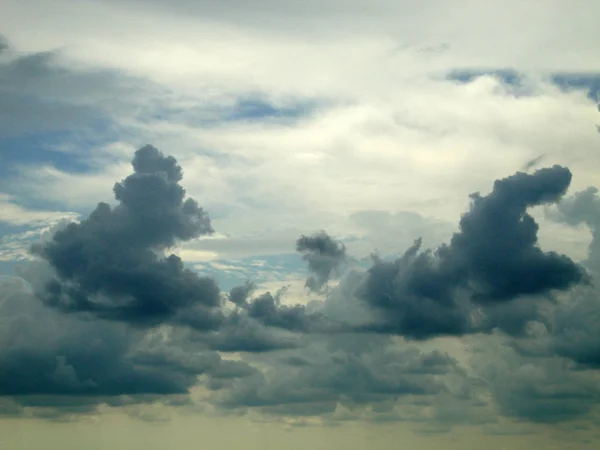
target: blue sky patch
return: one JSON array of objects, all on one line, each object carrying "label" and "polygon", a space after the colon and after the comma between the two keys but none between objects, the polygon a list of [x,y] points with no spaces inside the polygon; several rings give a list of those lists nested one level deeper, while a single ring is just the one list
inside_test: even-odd
[{"label": "blue sky patch", "polygon": [[[590,99],[598,102],[600,94],[600,73],[575,73],[557,72],[547,75],[550,81],[562,90],[566,91],[577,90],[583,90]],[[523,75],[517,71],[512,69],[468,70],[470,69],[458,69],[450,72],[447,76],[448,79],[462,83],[468,83],[479,77],[487,75],[496,77],[506,84],[513,86],[520,86],[523,81]]]}]

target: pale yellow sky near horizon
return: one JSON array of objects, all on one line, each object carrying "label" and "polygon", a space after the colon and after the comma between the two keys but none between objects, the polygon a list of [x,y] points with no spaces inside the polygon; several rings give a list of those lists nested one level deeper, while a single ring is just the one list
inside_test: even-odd
[{"label": "pale yellow sky near horizon", "polygon": [[419,435],[410,430],[411,424],[402,423],[372,424],[350,423],[334,426],[291,427],[275,422],[253,422],[243,417],[211,418],[195,415],[175,418],[172,422],[160,423],[145,422],[125,416],[110,414],[96,419],[67,423],[29,419],[0,419],[0,448],[10,450],[161,450],[167,448],[171,450],[205,449],[216,450],[272,450],[284,448],[291,450],[329,450],[333,449],[358,450],[394,450],[407,448],[422,450],[524,450],[534,448],[541,450],[553,450],[566,449],[589,450],[596,449],[594,433],[582,430],[566,433],[562,426],[543,425],[531,426],[531,433],[503,434],[501,430],[495,434],[483,434],[480,428],[461,426],[446,434]]}]

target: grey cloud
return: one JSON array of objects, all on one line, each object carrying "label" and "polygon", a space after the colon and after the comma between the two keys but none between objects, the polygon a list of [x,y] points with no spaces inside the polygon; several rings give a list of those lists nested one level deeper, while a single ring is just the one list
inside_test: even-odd
[{"label": "grey cloud", "polygon": [[3,92],[11,92],[45,101],[73,104],[88,104],[92,101],[98,101],[100,108],[120,104],[123,99],[118,96],[125,91],[134,96],[142,92],[147,82],[110,70],[77,70],[69,66],[60,51],[46,51],[36,53],[16,52],[10,57],[3,60],[0,66],[0,84]]},{"label": "grey cloud", "polygon": [[290,356],[301,356],[302,364],[290,363],[290,358],[283,358],[283,364],[270,363],[272,369],[267,377],[261,373],[243,382],[234,382],[231,390],[221,393],[212,400],[223,408],[257,408],[266,413],[282,415],[320,415],[333,412],[338,404],[355,407],[362,405],[377,405],[404,397],[420,397],[437,395],[446,388],[436,377],[456,370],[454,359],[440,353],[423,354],[413,349],[400,349],[390,346],[390,341],[361,350],[353,349],[342,350],[327,346],[327,341],[316,343],[300,353],[296,352]]},{"label": "grey cloud", "polygon": [[10,45],[6,37],[1,34],[0,35],[0,54],[5,52],[9,50],[10,49]]},{"label": "grey cloud", "polygon": [[242,306],[246,304],[251,293],[254,291],[255,287],[252,282],[247,282],[241,286],[237,286],[231,289],[229,293],[229,300],[238,306]]},{"label": "grey cloud", "polygon": [[547,157],[547,155],[546,154],[542,154],[528,161],[523,165],[522,170],[527,171],[539,165],[539,163]]},{"label": "grey cloud", "polygon": [[247,320],[257,322],[260,326],[285,330],[298,333],[329,332],[340,331],[346,327],[339,322],[332,321],[318,311],[311,311],[307,306],[299,304],[293,305],[287,305],[282,302],[282,296],[286,293],[286,288],[279,289],[275,294],[265,292],[253,298],[249,296],[255,288],[252,284],[247,282],[243,285],[235,287],[229,292],[229,299],[239,307],[235,314],[229,318],[234,317],[238,320]]},{"label": "grey cloud", "polygon": [[[111,114],[128,110],[134,112],[132,105],[142,98],[141,94],[147,91],[150,85],[147,81],[137,79],[115,71],[105,70],[82,70],[67,66],[59,51],[52,51],[33,53],[16,52],[5,42],[0,41],[0,53],[3,57],[0,63],[0,136],[16,136],[29,132],[54,130],[71,131],[80,134],[93,132],[93,127],[106,122]],[[155,93],[160,90],[154,87]]]},{"label": "grey cloud", "polygon": [[228,315],[217,332],[211,333],[207,336],[197,337],[201,342],[205,342],[213,349],[225,352],[237,352],[260,353],[300,347],[301,343],[299,338],[286,330],[275,328],[268,328],[260,322],[251,318],[246,314],[242,312],[235,312]]},{"label": "grey cloud", "polygon": [[586,224],[593,236],[588,248],[588,257],[584,264],[589,269],[593,283],[573,290],[558,299],[556,305],[550,309],[541,325],[540,332],[535,335],[516,340],[511,344],[520,354],[531,357],[547,357],[558,356],[572,360],[581,369],[596,369],[600,367],[600,294],[597,283],[600,272],[600,241],[598,233],[600,225],[600,201],[596,188],[591,187],[574,194],[562,200],[555,209],[548,209],[548,216],[553,219],[574,226]]},{"label": "grey cloud", "polygon": [[[125,401],[136,402],[165,397],[185,396],[189,388],[198,382],[199,374],[217,378],[245,376],[253,372],[249,367],[233,367],[213,352],[199,350],[171,339],[168,334],[157,334],[153,337],[146,332],[128,327],[123,323],[94,320],[82,320],[77,316],[61,314],[42,305],[29,291],[21,280],[15,279],[0,284],[0,396],[24,407],[54,408],[57,415],[90,411],[101,403],[117,405]],[[121,396],[128,396],[131,400],[125,400]]]},{"label": "grey cloud", "polygon": [[[529,375],[514,374],[505,377],[505,381],[495,388],[497,391],[495,395],[504,416],[540,423],[553,423],[576,419],[586,415],[597,401],[598,392],[591,383],[583,384],[578,380],[564,373],[542,381]],[[532,367],[533,372],[537,371]]]},{"label": "grey cloud", "polygon": [[298,331],[305,332],[310,331],[315,316],[307,313],[305,306],[301,305],[290,306],[281,304],[280,295],[281,297],[281,291],[274,295],[269,292],[266,292],[251,301],[248,305],[247,310],[249,317],[259,321],[267,326],[280,328],[292,331]]},{"label": "grey cloud", "polygon": [[594,187],[590,187],[586,189],[562,200],[557,206],[557,214],[550,213],[550,217],[573,226],[581,224],[585,224],[589,227],[592,234],[592,241],[588,251],[588,259],[585,264],[592,270],[596,272],[600,272],[600,198],[598,195],[598,189]]},{"label": "grey cloud", "polygon": [[560,300],[546,313],[543,321],[536,322],[536,332],[529,335],[519,336],[511,342],[511,346],[522,356],[532,358],[544,358],[559,357],[568,359],[577,365],[577,369],[588,369],[595,370],[600,368],[600,296],[596,288],[587,287],[574,290]]},{"label": "grey cloud", "polygon": [[[286,305],[281,291],[256,295],[250,282],[229,291],[230,311],[214,281],[184,268],[181,259],[164,253],[177,242],[189,240],[212,231],[208,216],[181,188],[182,170],[174,159],[149,146],[136,151],[132,175],[114,186],[117,207],[101,203],[83,222],[64,224],[33,249],[44,261],[21,272],[38,299],[25,288],[4,290],[0,310],[0,396],[15,400],[1,405],[10,414],[24,407],[56,407],[76,413],[92,410],[99,403],[119,404],[123,395],[132,396],[135,402],[168,397],[184,403],[190,388],[201,381],[211,392],[211,402],[226,410],[255,408],[267,414],[333,417],[338,406],[370,411],[381,420],[431,420],[446,430],[454,423],[473,420],[489,408],[480,390],[492,393],[503,415],[542,422],[585,416],[598,393],[586,380],[580,381],[570,366],[554,366],[547,358],[566,357],[583,367],[597,367],[597,297],[589,295],[575,304],[558,302],[549,295],[586,281],[585,271],[564,255],[542,251],[537,245],[537,225],[526,211],[530,206],[559,201],[572,179],[569,170],[557,166],[530,174],[519,173],[495,183],[490,195],[476,195],[450,242],[433,251],[423,250],[419,239],[399,258],[389,261],[376,257],[368,271],[351,269],[319,306]],[[485,373],[477,385],[453,358],[440,352],[424,353],[393,336],[422,340],[437,336],[490,333],[497,328],[531,345],[517,355],[533,368],[512,375],[513,367],[501,367]],[[296,242],[321,288],[346,257],[345,247],[323,233]],[[572,223],[596,224],[588,206],[596,201],[594,193],[564,199],[557,210]],[[529,326],[546,327],[544,339],[531,339]],[[227,360],[217,352],[241,352],[243,360]],[[396,403],[415,412],[400,414],[394,408]],[[580,286],[581,291],[590,293],[591,286]]]},{"label": "grey cloud", "polygon": [[396,334],[415,339],[424,339],[441,335],[461,335],[469,330],[467,311],[463,311],[453,299],[451,285],[444,275],[435,271],[435,262],[430,252],[418,253],[422,242],[418,239],[413,246],[400,258],[393,261],[385,261],[375,257],[372,267],[368,270],[368,276],[358,292],[358,296],[375,309],[379,320],[375,323],[359,327],[366,331]]},{"label": "grey cloud", "polygon": [[439,250],[443,268],[463,283],[467,280],[473,289],[475,299],[481,301],[500,301],[514,298],[520,295],[542,294],[554,289],[565,289],[584,280],[585,274],[582,268],[565,256],[552,252],[543,252],[537,245],[538,224],[526,211],[528,207],[557,202],[566,192],[572,177],[571,173],[566,167],[554,166],[550,168],[537,170],[532,174],[518,173],[502,180],[496,180],[492,193],[483,197],[477,193],[472,195],[472,204],[469,212],[462,216],[460,223],[460,232],[454,235],[449,246]]},{"label": "grey cloud", "polygon": [[[440,246],[434,251],[420,251],[421,241],[417,240],[402,257],[394,261],[384,261],[376,257],[364,284],[357,294],[380,314],[380,320],[364,329],[419,339],[442,335],[460,335],[471,332],[486,331],[497,326],[508,332],[517,333],[521,331],[514,320],[506,320],[509,308],[497,306],[524,296],[544,296],[555,290],[566,290],[574,285],[588,281],[585,270],[564,255],[542,251],[537,244],[538,226],[526,208],[559,201],[571,182],[571,172],[563,167],[555,166],[528,174],[519,172],[507,178],[495,181],[492,193],[485,196],[476,193],[471,196],[472,201],[469,211],[463,215],[459,223],[460,231],[454,234],[449,244]],[[484,321],[477,321],[473,316],[478,311],[490,314]],[[524,326],[526,322],[517,316],[513,317]],[[530,311],[521,310],[531,316],[536,316]],[[519,308],[511,308],[513,314]]]},{"label": "grey cloud", "polygon": [[71,223],[56,232],[48,242],[33,246],[32,251],[50,264],[56,273],[56,277],[37,293],[45,304],[65,312],[86,313],[110,320],[116,320],[142,325],[154,325],[168,321],[183,322],[200,329],[217,327],[220,320],[220,292],[213,279],[200,276],[183,266],[183,262],[175,255],[161,256],[178,241],[184,241],[212,232],[209,217],[194,199],[185,198],[185,191],[179,184],[183,173],[174,158],[165,156],[152,146],[146,146],[137,151],[133,160],[134,173],[113,187],[119,204],[113,208],[101,202],[88,218],[78,223]]},{"label": "grey cloud", "polygon": [[346,250],[343,243],[334,239],[325,232],[323,231],[310,236],[303,235],[296,241],[296,250],[302,254],[302,258],[307,262],[309,271],[314,274],[307,279],[306,286],[312,291],[318,292],[324,287],[333,273],[346,259]]},{"label": "grey cloud", "polygon": [[554,423],[584,418],[600,400],[600,390],[593,374],[589,372],[574,370],[573,364],[566,360],[554,356],[544,357],[531,357],[515,352],[501,341],[489,342],[477,344],[478,350],[472,353],[475,360],[472,364],[481,377],[482,382],[492,395],[502,414],[523,421],[538,423]]}]

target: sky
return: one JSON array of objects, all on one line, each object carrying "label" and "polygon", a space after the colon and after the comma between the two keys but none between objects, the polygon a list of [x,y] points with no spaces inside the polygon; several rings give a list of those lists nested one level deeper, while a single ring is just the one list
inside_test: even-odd
[{"label": "sky", "polygon": [[599,4],[590,1],[360,0],[281,1],[269,0],[4,0],[0,17],[0,447],[15,449],[255,449],[482,449],[596,449],[600,440],[600,178],[600,58]]}]

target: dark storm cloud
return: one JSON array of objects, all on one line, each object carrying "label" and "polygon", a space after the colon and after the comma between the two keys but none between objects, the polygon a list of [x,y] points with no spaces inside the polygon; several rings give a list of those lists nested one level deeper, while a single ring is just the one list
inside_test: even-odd
[{"label": "dark storm cloud", "polygon": [[301,236],[296,243],[296,250],[302,254],[302,258],[308,263],[308,269],[313,275],[308,278],[305,285],[312,291],[318,292],[324,287],[332,274],[346,259],[346,250],[344,244],[332,238],[326,232],[322,231],[310,236]]},{"label": "dark storm cloud", "polygon": [[413,339],[424,339],[441,335],[461,335],[469,330],[468,314],[460,308],[452,296],[451,281],[437,271],[435,267],[436,262],[430,252],[418,253],[422,242],[418,239],[413,246],[400,258],[393,261],[385,261],[375,257],[364,283],[358,291],[358,296],[380,313],[380,320],[373,324],[359,327],[366,331],[394,334],[398,334]]},{"label": "dark storm cloud", "polygon": [[212,232],[209,217],[194,199],[185,198],[185,191],[180,185],[182,170],[173,157],[166,157],[152,146],[145,146],[136,152],[133,161],[134,173],[114,186],[115,197],[120,203],[113,208],[101,202],[88,218],[78,223],[71,223],[54,234],[49,242],[35,245],[32,250],[48,262],[56,272],[56,277],[37,293],[45,304],[65,312],[92,314],[102,318],[144,325],[151,325],[167,322],[185,322],[195,328],[208,329],[216,327],[221,319],[220,310],[220,292],[213,279],[201,276],[183,266],[183,262],[175,255],[163,256],[165,251],[179,241],[185,241]]},{"label": "dark storm cloud", "polygon": [[[496,305],[512,301],[521,296],[545,295],[554,290],[564,290],[587,280],[586,271],[566,256],[553,252],[544,252],[539,248],[537,240],[538,225],[527,211],[529,207],[556,202],[564,195],[571,181],[571,172],[563,167],[555,166],[528,174],[520,172],[495,182],[492,192],[484,197],[477,192],[471,196],[471,209],[461,217],[458,232],[453,235],[449,244],[441,246],[434,251],[420,251],[421,243],[419,239],[400,259],[385,262],[376,257],[359,296],[381,314],[380,322],[364,328],[380,332],[399,334],[409,338],[422,339],[442,335],[460,335],[468,332],[487,331],[493,325],[513,333],[518,331],[514,320],[501,320],[500,310]],[[497,316],[479,324],[472,319],[476,308]],[[520,320],[517,313],[515,320]]]},{"label": "dark storm cloud", "polygon": [[199,352],[197,347],[192,349],[189,343],[177,341],[164,334],[150,335],[141,330],[128,327],[123,323],[94,320],[81,320],[78,316],[68,315],[47,308],[34,297],[21,280],[10,280],[0,284],[0,397],[13,399],[18,405],[57,408],[57,414],[92,410],[98,403],[121,404],[123,394],[132,397],[129,401],[144,401],[146,397],[153,397],[186,395],[189,388],[197,383],[199,374],[218,379],[249,375],[253,369],[241,362],[234,367],[211,351]]},{"label": "dark storm cloud", "polygon": [[460,219],[460,232],[453,236],[450,245],[440,249],[442,270],[454,276],[460,284],[468,283],[473,290],[475,299],[481,301],[503,301],[522,295],[544,294],[554,289],[566,289],[584,280],[585,274],[582,268],[565,256],[554,252],[543,252],[537,244],[538,226],[533,217],[526,212],[529,207],[557,202],[566,192],[572,177],[571,173],[566,167],[554,166],[538,170],[532,174],[519,173],[495,182],[492,192],[486,196],[473,193],[470,211]]}]

